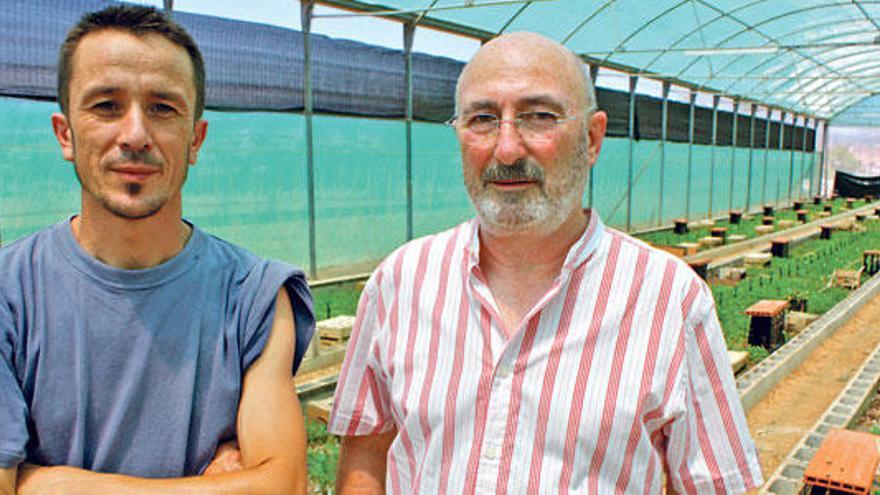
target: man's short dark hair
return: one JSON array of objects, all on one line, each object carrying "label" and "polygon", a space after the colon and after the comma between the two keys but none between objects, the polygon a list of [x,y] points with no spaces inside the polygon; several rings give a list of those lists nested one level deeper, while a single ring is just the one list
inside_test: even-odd
[{"label": "man's short dark hair", "polygon": [[195,119],[199,119],[204,111],[205,101],[205,75],[204,62],[200,51],[190,35],[179,25],[173,22],[161,12],[152,7],[129,5],[114,5],[99,11],[84,15],[68,34],[60,49],[58,69],[58,97],[62,112],[67,116],[69,108],[69,85],[73,68],[72,63],[74,52],[82,38],[91,33],[111,29],[130,33],[139,36],[154,34],[164,38],[186,50],[192,63],[196,96]]}]

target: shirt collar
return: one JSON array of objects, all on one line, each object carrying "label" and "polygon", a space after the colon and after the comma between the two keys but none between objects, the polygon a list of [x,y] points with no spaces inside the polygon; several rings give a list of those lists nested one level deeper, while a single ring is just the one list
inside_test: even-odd
[{"label": "shirt collar", "polygon": [[[567,275],[588,260],[598,247],[604,230],[604,225],[597,211],[589,209],[584,210],[589,219],[587,227],[577,241],[570,247],[563,265],[561,275]],[[480,245],[479,236],[479,222],[477,218],[472,218],[468,224],[470,239],[467,256],[468,256],[467,270],[470,274],[479,264]]]}]

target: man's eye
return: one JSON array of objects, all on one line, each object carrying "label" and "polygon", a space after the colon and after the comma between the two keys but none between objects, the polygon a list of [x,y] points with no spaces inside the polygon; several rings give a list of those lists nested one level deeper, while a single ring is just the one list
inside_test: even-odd
[{"label": "man's eye", "polygon": [[100,113],[106,114],[110,114],[115,113],[119,111],[120,107],[116,102],[112,101],[101,101],[93,105],[92,104],[92,109]]},{"label": "man's eye", "polygon": [[172,106],[167,104],[159,103],[151,105],[150,110],[153,114],[160,116],[170,116],[176,114],[177,110]]},{"label": "man's eye", "polygon": [[545,125],[551,125],[556,123],[559,117],[556,113],[545,111],[537,111],[533,112],[527,112],[519,115],[520,119],[526,122],[531,123]]},{"label": "man's eye", "polygon": [[469,128],[485,129],[494,128],[497,121],[498,121],[498,117],[494,115],[490,114],[477,114],[472,116],[467,120],[467,124]]}]

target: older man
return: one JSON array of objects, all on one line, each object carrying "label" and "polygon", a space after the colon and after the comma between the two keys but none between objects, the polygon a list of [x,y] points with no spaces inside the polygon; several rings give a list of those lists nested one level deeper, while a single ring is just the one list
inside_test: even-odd
[{"label": "older man", "polygon": [[310,296],[302,272],[286,264],[261,260],[249,252],[211,236],[181,218],[181,192],[189,167],[195,163],[208,126],[201,118],[205,100],[204,65],[198,49],[186,32],[152,8],[116,5],[84,17],[69,34],[61,49],[58,92],[62,112],[51,117],[63,157],[71,162],[81,185],[81,212],[72,218],[1,249],[0,257],[0,493],[142,493],[305,493],[306,482],[304,427],[292,378],[314,327]]},{"label": "older man", "polygon": [[338,483],[341,493],[564,493],[660,493],[664,474],[675,490],[690,493],[748,491],[761,483],[761,473],[735,388],[710,291],[683,262],[603,225],[596,212],[581,209],[585,177],[599,154],[606,127],[606,114],[596,110],[592,86],[577,58],[555,42],[530,33],[504,35],[486,44],[465,68],[458,83],[455,127],[461,148],[465,183],[478,217],[448,231],[411,242],[394,252],[376,271],[365,288],[338,389],[329,429],[344,436]]}]

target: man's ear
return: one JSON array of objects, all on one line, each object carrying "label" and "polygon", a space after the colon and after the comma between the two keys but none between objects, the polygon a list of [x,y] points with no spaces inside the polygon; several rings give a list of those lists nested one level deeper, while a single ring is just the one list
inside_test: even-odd
[{"label": "man's ear", "polygon": [[74,148],[74,142],[71,129],[68,118],[63,113],[53,113],[51,117],[52,129],[61,148],[62,156],[65,160],[73,162],[75,157]]},{"label": "man's ear", "polygon": [[595,112],[590,119],[588,131],[589,139],[589,162],[590,166],[594,165],[598,158],[606,131],[607,123],[607,114],[600,110]]},{"label": "man's ear", "polygon": [[194,166],[197,160],[199,151],[207,135],[208,121],[201,119],[194,124],[193,140],[190,144],[189,151],[189,164]]}]

